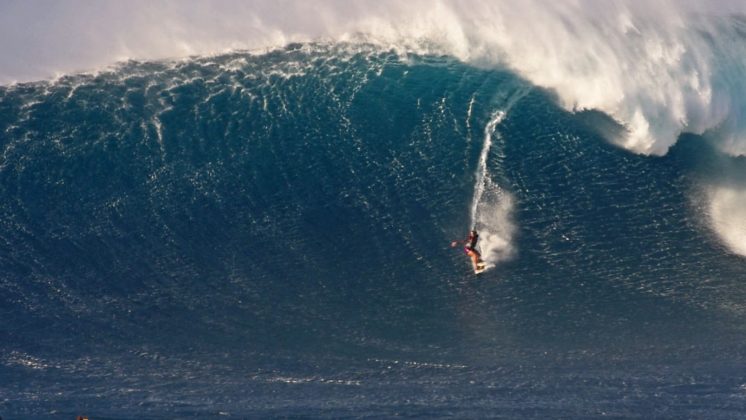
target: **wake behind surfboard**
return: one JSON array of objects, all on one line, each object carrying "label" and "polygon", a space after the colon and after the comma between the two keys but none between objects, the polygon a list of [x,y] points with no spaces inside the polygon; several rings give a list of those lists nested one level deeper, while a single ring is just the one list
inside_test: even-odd
[{"label": "wake behind surfboard", "polygon": [[[525,95],[525,91],[515,91],[509,101],[507,109],[494,112],[484,129],[484,140],[475,175],[475,183],[470,215],[470,224],[473,230],[479,229],[482,236],[480,244],[479,258],[472,264],[476,275],[493,268],[497,262],[509,259],[512,255],[511,239],[514,228],[510,220],[510,214],[512,210],[512,200],[510,195],[507,191],[503,190],[498,182],[500,175],[490,173],[488,162],[491,155],[494,159],[503,155],[503,140],[496,128],[504,119],[509,108],[517,101]],[[493,140],[497,148],[492,155]]]}]

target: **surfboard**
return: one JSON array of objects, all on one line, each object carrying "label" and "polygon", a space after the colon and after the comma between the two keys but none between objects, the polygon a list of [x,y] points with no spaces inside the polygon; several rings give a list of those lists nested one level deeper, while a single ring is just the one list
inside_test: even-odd
[{"label": "surfboard", "polygon": [[475,274],[479,274],[486,270],[486,264],[482,261],[481,261],[474,265],[474,272]]}]

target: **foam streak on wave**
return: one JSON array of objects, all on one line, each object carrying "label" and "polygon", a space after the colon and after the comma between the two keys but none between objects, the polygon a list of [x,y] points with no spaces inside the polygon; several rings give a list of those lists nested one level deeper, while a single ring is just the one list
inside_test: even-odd
[{"label": "foam streak on wave", "polygon": [[488,158],[492,145],[493,136],[496,128],[505,118],[505,111],[497,111],[486,125],[484,131],[484,141],[477,168],[475,189],[471,209],[471,226],[480,232],[480,246],[483,259],[492,268],[496,263],[508,259],[513,253],[511,238],[514,229],[509,219],[512,206],[512,200],[509,194],[502,189],[499,184],[493,180],[488,168]]},{"label": "foam streak on wave", "polygon": [[484,132],[484,143],[480,155],[476,175],[476,183],[471,210],[471,225],[474,226],[476,222],[477,208],[485,190],[486,182],[490,181],[487,166],[487,158],[492,145],[492,133],[497,125],[502,122],[505,116],[505,111],[497,111],[485,127]]}]

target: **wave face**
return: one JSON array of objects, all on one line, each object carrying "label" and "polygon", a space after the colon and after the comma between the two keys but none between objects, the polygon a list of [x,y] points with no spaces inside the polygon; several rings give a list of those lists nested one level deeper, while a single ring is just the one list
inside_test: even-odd
[{"label": "wave face", "polygon": [[[292,45],[263,54],[236,53],[174,62],[129,62],[105,72],[0,88],[0,338],[0,415],[53,419],[84,413],[93,417],[130,418],[390,415],[480,417],[503,413],[509,417],[645,416],[733,418],[746,409],[743,379],[746,266],[710,233],[708,216],[733,214],[727,206],[712,210],[693,197],[707,197],[713,184],[726,185],[740,165],[699,136],[685,136],[663,157],[642,157],[610,145],[601,135],[605,119],[591,113],[570,113],[512,70],[475,67],[449,56],[400,54],[374,46],[333,43]],[[447,244],[465,236],[472,223],[484,233],[482,247],[493,268],[476,278],[465,256]],[[732,207],[739,194],[723,193]]]},{"label": "wave face", "polygon": [[[739,0],[681,1],[659,0],[651,1],[613,0],[600,5],[594,0],[579,0],[558,5],[545,0],[507,1],[481,0],[382,0],[376,2],[337,0],[267,2],[259,0],[164,0],[157,3],[141,0],[127,2],[71,0],[64,4],[51,5],[42,0],[0,3],[0,57],[14,57],[0,62],[0,84],[32,81],[80,71],[98,71],[118,61],[172,59],[176,57],[219,55],[238,49],[263,54],[291,43],[350,43],[394,50],[403,55],[447,55],[483,68],[509,69],[533,85],[552,91],[561,107],[572,112],[599,111],[613,119],[620,127],[602,132],[606,140],[639,155],[665,156],[683,134],[697,134],[727,157],[741,157],[746,154],[745,81],[746,63],[746,3]],[[733,188],[731,179],[709,185],[696,199],[706,201],[708,224],[732,253],[746,256],[746,237],[728,228],[739,225],[740,214],[720,210],[746,206],[744,187]],[[500,227],[489,248],[494,260],[508,258],[512,251],[504,237],[512,234],[502,215],[490,224]],[[510,196],[501,193],[498,206],[509,207]]]}]

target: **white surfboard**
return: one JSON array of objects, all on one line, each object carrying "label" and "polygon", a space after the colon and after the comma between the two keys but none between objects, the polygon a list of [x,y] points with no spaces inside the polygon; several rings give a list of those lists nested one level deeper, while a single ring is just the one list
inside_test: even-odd
[{"label": "white surfboard", "polygon": [[474,272],[475,274],[479,274],[485,271],[486,270],[486,266],[485,262],[481,261],[474,265]]}]

